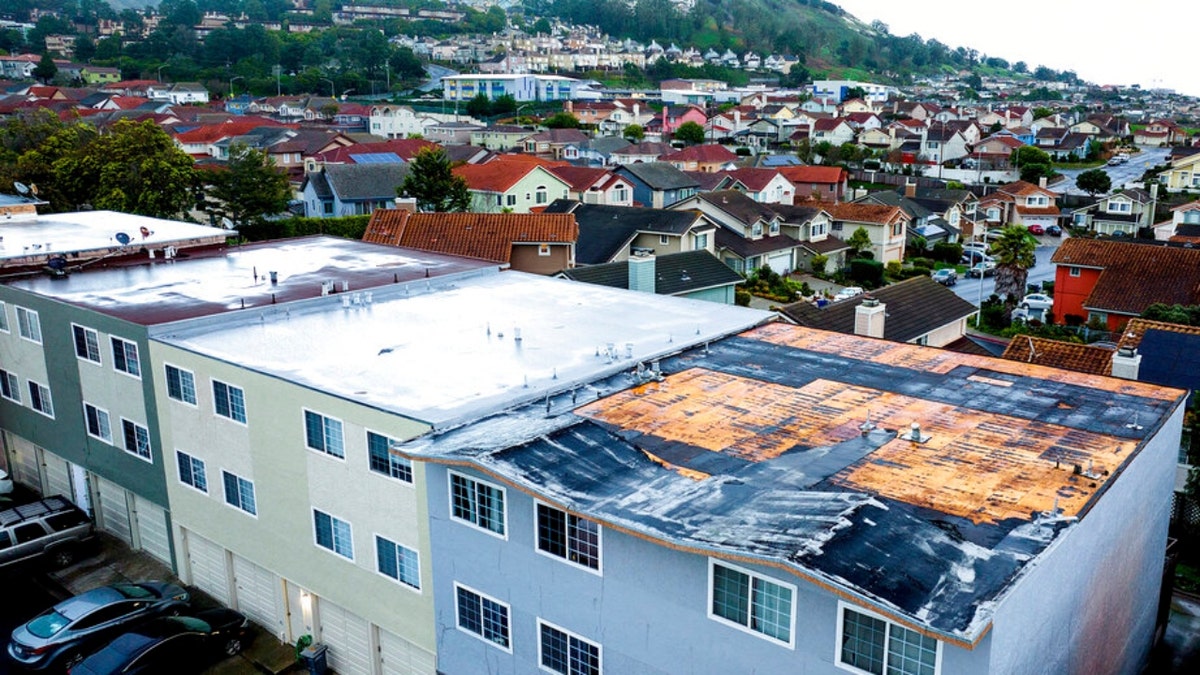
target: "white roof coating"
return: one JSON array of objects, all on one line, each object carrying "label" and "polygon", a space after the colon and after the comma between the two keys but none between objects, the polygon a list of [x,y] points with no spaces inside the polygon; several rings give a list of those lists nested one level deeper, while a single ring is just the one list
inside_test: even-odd
[{"label": "white roof coating", "polygon": [[197,224],[108,211],[88,211],[71,213],[39,215],[36,219],[13,220],[0,223],[0,261],[37,255],[122,249],[116,234],[123,233],[129,236],[128,246],[156,248],[198,240],[234,236],[237,232]]},{"label": "white roof coating", "polygon": [[772,318],[771,312],[623,290],[514,272],[490,275],[413,282],[374,293],[372,303],[343,294],[303,306],[227,315],[225,323],[190,326],[179,324],[153,339],[381,409],[388,410],[443,428],[626,370],[681,349],[744,330]]}]

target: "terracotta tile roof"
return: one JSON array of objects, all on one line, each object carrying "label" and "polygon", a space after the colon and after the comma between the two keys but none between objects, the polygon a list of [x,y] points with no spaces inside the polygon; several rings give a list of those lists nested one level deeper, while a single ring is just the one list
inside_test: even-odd
[{"label": "terracotta tile roof", "polygon": [[251,119],[232,119],[216,124],[206,125],[187,131],[176,134],[175,139],[181,143],[206,143],[236,136],[244,135],[256,128],[264,126],[290,126],[258,118]]},{"label": "terracotta tile roof", "polygon": [[741,168],[731,171],[725,172],[728,176],[741,183],[748,189],[757,192],[766,188],[773,179],[780,175],[778,171],[774,169],[754,168]]},{"label": "terracotta tile roof", "polygon": [[514,166],[531,166],[535,165],[547,168],[566,166],[570,166],[570,162],[551,160],[536,155],[517,153],[509,153],[507,154],[498,154],[488,161],[488,163],[501,162],[506,162]]},{"label": "terracotta tile roof", "polygon": [[1016,205],[1016,210],[1019,214],[1027,216],[1057,216],[1061,215],[1060,209],[1056,206],[1036,207]]},{"label": "terracotta tile roof", "polygon": [[464,178],[470,189],[478,191],[504,193],[529,174],[540,167],[548,172],[545,162],[532,157],[532,161],[525,160],[525,156],[500,156],[484,164],[458,166],[453,169],[453,173]]},{"label": "terracotta tile roof", "polygon": [[1058,195],[1047,189],[1026,181],[1020,180],[1000,186],[996,191],[1006,194],[1017,196],[1024,196],[1036,194],[1043,194],[1055,197]]},{"label": "terracotta tile roof", "polygon": [[513,245],[519,243],[535,244],[540,243],[573,244],[577,240],[579,229],[572,214],[413,213],[399,209],[380,209],[373,213],[364,234],[363,241],[404,247],[506,263],[510,262]]},{"label": "terracotta tile roof", "polygon": [[1112,349],[1077,343],[1073,343],[1025,335],[1016,335],[1012,339],[1001,357],[1010,360],[1094,375],[1111,375],[1113,351]]},{"label": "terracotta tile roof", "polygon": [[835,221],[845,221],[879,223],[891,223],[904,213],[898,206],[890,206],[878,204],[852,203],[841,202],[823,205],[825,209]]},{"label": "terracotta tile roof", "polygon": [[821,119],[817,119],[813,124],[813,131],[831,131],[835,129],[846,122],[840,118],[823,118]]},{"label": "terracotta tile roof", "polygon": [[548,168],[552,173],[570,185],[570,189],[576,191],[585,191],[591,187],[599,185],[605,185],[615,176],[610,170],[601,168],[579,167],[578,166],[556,166]]},{"label": "terracotta tile roof", "polygon": [[661,161],[676,162],[722,163],[735,161],[738,159],[737,155],[725,147],[717,144],[704,144],[688,147],[673,153],[661,156]]},{"label": "terracotta tile roof", "polygon": [[1191,326],[1157,321],[1141,318],[1135,318],[1130,320],[1126,326],[1118,343],[1118,348],[1126,347],[1136,349],[1140,346],[1141,342],[1147,331],[1154,330],[1166,331],[1194,336],[1200,336],[1200,326]]},{"label": "terracotta tile roof", "polygon": [[779,173],[794,184],[815,183],[841,183],[845,175],[845,170],[840,167],[828,166],[791,166],[779,168]]},{"label": "terracotta tile roof", "polygon": [[1156,303],[1187,305],[1200,304],[1200,249],[1169,246],[1159,243],[1142,243],[1072,237],[1065,239],[1052,257],[1051,262],[1057,265],[1099,268],[1103,270],[1089,296],[1083,303],[1084,308],[1130,315],[1139,315],[1150,305]]}]

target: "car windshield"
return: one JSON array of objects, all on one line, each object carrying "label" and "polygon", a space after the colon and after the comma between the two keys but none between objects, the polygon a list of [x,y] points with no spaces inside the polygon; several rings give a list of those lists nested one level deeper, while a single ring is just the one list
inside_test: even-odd
[{"label": "car windshield", "polygon": [[181,616],[177,617],[172,617],[169,619],[181,625],[188,630],[198,632],[209,633],[213,632],[212,627],[206,622],[200,619],[192,617]]},{"label": "car windshield", "polygon": [[64,627],[68,625],[69,619],[52,608],[29,622],[26,627],[30,633],[40,638],[49,638],[61,631]]},{"label": "car windshield", "polygon": [[146,599],[155,597],[155,594],[149,590],[141,586],[132,584],[117,584],[112,587],[127,598],[134,599]]}]

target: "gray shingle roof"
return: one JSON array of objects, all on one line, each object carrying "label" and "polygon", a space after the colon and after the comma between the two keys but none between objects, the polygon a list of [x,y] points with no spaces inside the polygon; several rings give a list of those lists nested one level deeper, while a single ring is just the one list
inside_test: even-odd
[{"label": "gray shingle roof", "polygon": [[[719,286],[733,285],[742,282],[742,277],[707,251],[699,250],[659,256],[655,258],[656,293],[666,295],[679,295]],[[573,280],[624,289],[628,289],[628,261],[623,261],[563,270],[562,276]]]},{"label": "gray shingle roof", "polygon": [[671,190],[700,187],[698,182],[671,164],[663,162],[651,162],[622,165],[617,172],[627,172],[635,177],[643,183],[656,190]]},{"label": "gray shingle roof", "polygon": [[408,164],[372,164],[328,165],[324,167],[323,172],[333,191],[343,200],[375,199],[396,196],[398,187],[403,183],[408,170]]},{"label": "gray shingle roof", "polygon": [[[941,327],[973,314],[976,308],[946,287],[923,275],[872,291],[870,295],[886,305],[886,318],[883,338],[898,342],[908,342]],[[781,313],[803,326],[853,335],[857,306],[864,300],[863,295],[851,299],[833,303],[820,309],[805,301],[781,307]]]},{"label": "gray shingle roof", "polygon": [[576,262],[581,265],[597,265],[609,262],[627,246],[638,232],[682,235],[692,228],[701,217],[695,211],[671,211],[662,209],[584,204],[576,201],[559,199],[554,201],[545,209],[545,213],[573,213],[580,228],[576,248]]}]

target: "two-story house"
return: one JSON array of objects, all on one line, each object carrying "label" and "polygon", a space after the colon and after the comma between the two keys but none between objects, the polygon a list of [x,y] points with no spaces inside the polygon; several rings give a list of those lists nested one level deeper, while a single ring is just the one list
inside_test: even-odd
[{"label": "two-story house", "polygon": [[832,217],[832,233],[844,241],[849,239],[860,228],[864,229],[870,238],[873,256],[875,260],[885,263],[903,260],[906,244],[909,217],[900,207],[877,204],[867,204],[840,202],[821,205]]},{"label": "two-story house", "polygon": [[735,168],[737,159],[737,155],[724,146],[717,144],[702,144],[684,148],[661,156],[659,161],[668,163],[681,171],[694,172],[706,172],[710,173]]},{"label": "two-story house", "polygon": [[1153,211],[1156,200],[1154,193],[1158,186],[1153,184],[1151,193],[1141,188],[1127,188],[1102,198],[1095,204],[1077,209],[1073,212],[1071,223],[1074,227],[1086,229],[1099,234],[1113,236],[1138,236],[1143,228],[1151,228],[1155,224]]},{"label": "two-story house", "polygon": [[701,193],[672,205],[670,210],[697,210],[720,226],[715,236],[716,254],[736,272],[749,273],[764,266],[782,275],[795,270],[800,242],[792,236],[782,231],[783,218],[768,205],[759,203],[736,189]]},{"label": "two-story house", "polygon": [[572,214],[579,228],[579,236],[576,247],[576,264],[582,266],[624,261],[639,255],[663,256],[682,252],[703,251],[715,254],[715,233],[717,225],[697,211],[676,211],[651,208],[589,204],[566,199],[553,202],[543,213]]},{"label": "two-story house", "polygon": [[408,163],[367,163],[363,164],[326,164],[316,171],[306,174],[300,190],[306,218],[322,218],[372,214],[377,209],[395,208],[395,200],[409,170]]},{"label": "two-story house", "polygon": [[633,206],[633,185],[625,178],[608,169],[573,166],[554,166],[548,168],[555,175],[569,184],[569,190],[567,198],[589,204],[600,204],[616,206]]},{"label": "two-story house", "polygon": [[496,213],[502,212],[527,213],[546,207],[554,200],[567,198],[570,191],[570,184],[539,164],[498,158],[483,164],[455,166],[453,173],[465,180],[472,195],[471,212]]},{"label": "two-story house", "polygon": [[629,181],[634,187],[633,197],[636,204],[656,208],[663,208],[696,194],[700,183],[672,165],[665,162],[651,162],[647,163],[623,164],[615,169],[615,173]]},{"label": "two-story house", "polygon": [[1056,202],[1058,195],[1045,187],[1044,177],[1039,186],[1022,180],[1000,186],[995,191],[980,198],[977,209],[981,218],[976,220],[988,228],[1002,227],[1010,225],[1028,226],[1034,224],[1045,226],[1057,224],[1062,214]]},{"label": "two-story house", "polygon": [[794,185],[794,200],[799,201],[805,198],[832,202],[843,201],[849,192],[849,171],[839,166],[830,166],[806,165],[781,167],[778,172]]}]

